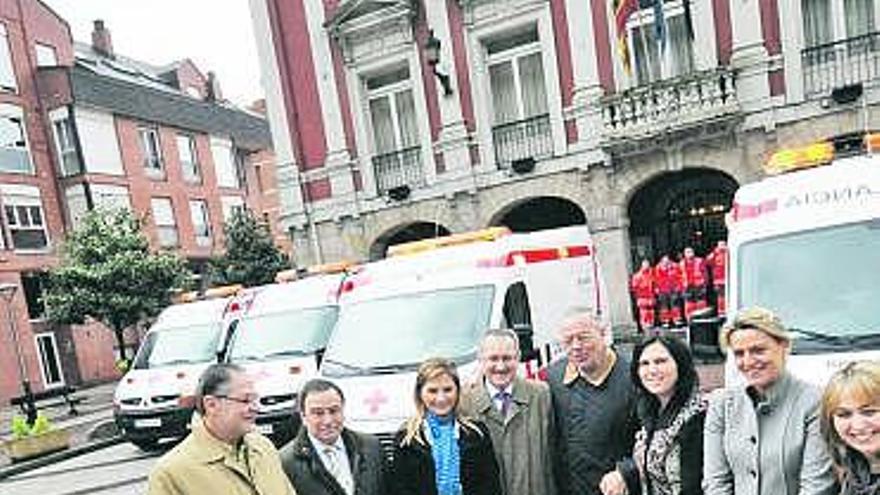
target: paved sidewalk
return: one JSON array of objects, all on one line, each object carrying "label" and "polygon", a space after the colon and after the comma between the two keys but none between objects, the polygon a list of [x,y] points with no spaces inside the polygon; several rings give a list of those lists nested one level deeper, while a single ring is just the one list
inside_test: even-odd
[{"label": "paved sidewalk", "polygon": [[[74,395],[83,399],[77,406],[78,415],[70,415],[68,407],[61,399],[60,404],[45,408],[40,408],[41,412],[47,416],[57,428],[65,428],[71,430],[71,449],[79,448],[94,442],[114,435],[112,408],[112,398],[117,382],[112,382],[85,387],[79,387]],[[13,417],[22,414],[18,406],[6,406],[0,407],[0,439],[8,439],[11,435],[11,422]],[[7,467],[12,462],[0,451],[0,469]]]}]

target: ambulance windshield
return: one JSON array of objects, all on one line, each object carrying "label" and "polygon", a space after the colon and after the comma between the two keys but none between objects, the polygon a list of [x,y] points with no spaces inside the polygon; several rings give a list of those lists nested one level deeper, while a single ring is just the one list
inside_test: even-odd
[{"label": "ambulance windshield", "polygon": [[314,308],[304,308],[267,314],[243,317],[236,328],[229,352],[229,357],[232,362],[310,355],[325,347],[338,314],[338,306],[326,306]]},{"label": "ambulance windshield", "polygon": [[880,218],[865,222],[843,225],[792,234],[750,242],[740,247],[739,280],[739,307],[758,305],[774,310],[788,327],[803,330],[796,334],[794,352],[827,351],[829,346],[852,346],[858,343],[872,347],[871,341],[880,347],[880,312],[877,307],[880,296],[878,277],[880,273]]},{"label": "ambulance windshield", "polygon": [[220,324],[205,324],[182,328],[164,329],[148,333],[135,358],[132,367],[136,369],[145,369],[166,366],[204,363],[215,360],[220,330]]},{"label": "ambulance windshield", "polygon": [[356,374],[389,373],[405,370],[412,370],[428,357],[443,357],[456,360],[475,357],[479,338],[489,324],[494,290],[493,286],[485,285],[397,295],[390,297],[353,303],[344,307],[328,347],[322,367],[326,376],[340,376]]}]

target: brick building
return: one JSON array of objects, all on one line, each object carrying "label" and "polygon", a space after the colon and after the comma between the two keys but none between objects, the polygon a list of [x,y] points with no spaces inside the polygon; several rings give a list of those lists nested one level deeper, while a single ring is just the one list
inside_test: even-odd
[{"label": "brick building", "polygon": [[[344,258],[381,257],[390,243],[502,224],[523,231],[580,223],[591,226],[610,289],[612,320],[618,327],[633,325],[626,279],[639,259],[677,253],[689,245],[702,255],[727,234],[723,220],[738,185],[762,177],[761,165],[768,153],[785,145],[876,126],[880,76],[880,8],[875,0],[782,1],[778,0],[666,0],[659,10],[648,0],[616,23],[616,0],[284,0],[251,0],[278,166],[281,226],[290,234],[300,264]],[[625,46],[629,57],[622,57],[618,42]]]},{"label": "brick building", "polygon": [[[0,201],[3,213],[0,234],[0,282],[17,286],[11,306],[23,361],[35,389],[115,378],[114,362],[117,356],[112,333],[96,324],[81,326],[54,326],[44,320],[40,294],[44,272],[57,261],[57,249],[67,230],[74,228],[85,211],[102,206],[126,206],[147,219],[146,232],[154,249],[173,249],[185,257],[194,273],[203,272],[207,259],[223,250],[223,224],[235,209],[248,206],[272,222],[278,205],[273,193],[274,158],[266,119],[257,111],[238,109],[223,100],[216,79],[185,59],[159,68],[114,53],[108,28],[96,20],[90,44],[73,43],[67,23],[38,0],[0,2],[0,113],[3,141],[0,145]],[[0,402],[20,393],[17,358],[5,302],[0,300]]]}]

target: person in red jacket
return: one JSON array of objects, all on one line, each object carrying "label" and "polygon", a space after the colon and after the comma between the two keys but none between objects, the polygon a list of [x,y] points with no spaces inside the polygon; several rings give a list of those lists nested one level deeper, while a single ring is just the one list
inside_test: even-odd
[{"label": "person in red jacket", "polygon": [[684,306],[685,320],[690,321],[693,313],[707,307],[706,297],[707,293],[707,275],[705,263],[703,259],[695,255],[693,248],[686,247],[680,264],[683,278]]},{"label": "person in red jacket", "polygon": [[641,267],[638,271],[634,273],[631,279],[631,290],[637,306],[639,314],[639,320],[642,331],[646,331],[655,325],[655,287],[654,274],[649,261],[646,259],[641,262]]},{"label": "person in red jacket", "polygon": [[716,308],[718,315],[724,315],[726,312],[725,291],[726,285],[726,271],[728,259],[728,250],[726,241],[720,239],[716,246],[706,259],[706,263],[711,273],[713,286],[716,296]]},{"label": "person in red jacket", "polygon": [[659,316],[660,322],[664,327],[668,327],[672,324],[679,325],[683,323],[681,317],[680,304],[683,278],[679,264],[672,261],[668,255],[664,255],[654,268],[654,277],[656,286],[657,302],[659,309]]}]

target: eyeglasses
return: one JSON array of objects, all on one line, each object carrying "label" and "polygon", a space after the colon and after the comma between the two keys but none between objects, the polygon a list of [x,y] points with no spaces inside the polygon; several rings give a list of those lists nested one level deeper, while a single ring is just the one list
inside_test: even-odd
[{"label": "eyeglasses", "polygon": [[243,397],[237,397],[226,395],[218,395],[214,396],[221,399],[225,399],[242,404],[249,405],[258,403],[260,399],[259,396]]}]

